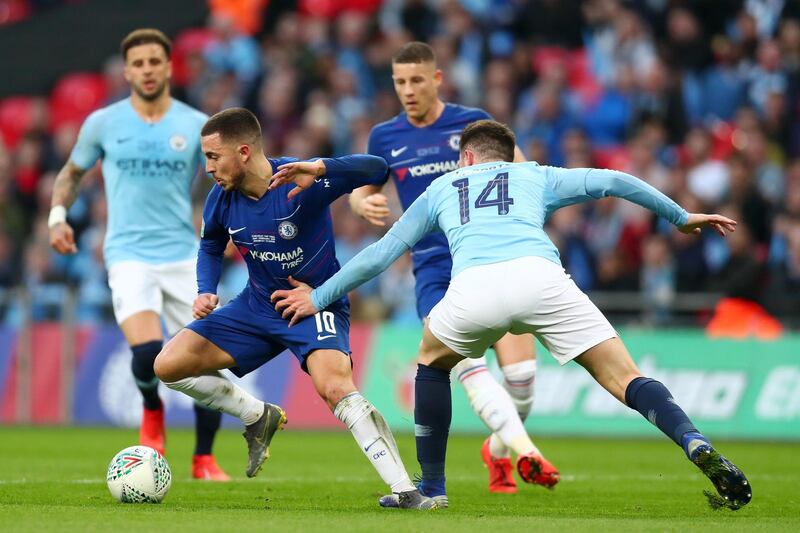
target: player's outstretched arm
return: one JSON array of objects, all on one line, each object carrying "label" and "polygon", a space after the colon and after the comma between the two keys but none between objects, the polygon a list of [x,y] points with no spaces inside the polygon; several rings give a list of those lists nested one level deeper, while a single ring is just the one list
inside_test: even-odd
[{"label": "player's outstretched arm", "polygon": [[382,186],[372,185],[366,185],[352,191],[349,198],[349,203],[352,211],[358,216],[366,220],[373,225],[382,227],[386,225],[386,220],[390,213],[387,197],[381,193]]},{"label": "player's outstretched arm", "polygon": [[59,172],[54,183],[50,213],[48,221],[49,233],[51,247],[60,254],[73,254],[77,252],[77,248],[74,238],[73,230],[66,220],[67,210],[76,199],[80,181],[86,170],[77,166],[70,159]]},{"label": "player's outstretched arm", "polygon": [[310,187],[324,176],[324,189],[331,192],[332,197],[337,197],[358,187],[370,184],[376,185],[384,182],[388,171],[388,167],[384,159],[376,156],[361,154],[355,154],[334,158],[326,158],[313,161],[304,161],[284,164],[280,166],[270,182],[270,189],[276,188],[287,183],[294,183],[298,186],[291,190],[288,196],[291,198]]},{"label": "player's outstretched arm", "polygon": [[285,318],[291,317],[290,325],[326,307],[352,290],[386,270],[392,263],[421,239],[425,235],[437,227],[428,212],[428,200],[427,193],[423,193],[408,209],[383,238],[364,249],[342,267],[342,269],[313,291],[309,288],[297,286],[292,290],[280,290],[272,292],[271,301],[276,303],[276,309]]},{"label": "player's outstretched arm", "polygon": [[721,236],[725,236],[727,232],[734,232],[738,223],[734,220],[718,214],[703,214],[689,213],[688,218],[686,223],[678,227],[678,230],[687,234],[697,234],[701,233],[701,229],[705,227],[710,227],[716,230]]},{"label": "player's outstretched arm", "polygon": [[288,183],[293,183],[297,186],[289,192],[288,197],[291,198],[313,185],[315,180],[326,173],[326,166],[323,159],[319,159],[314,161],[301,161],[284,164],[278,167],[278,171],[273,175],[268,188],[272,190]]},{"label": "player's outstretched arm", "polygon": [[294,289],[288,290],[278,290],[273,292],[271,296],[271,301],[275,303],[276,311],[282,314],[283,319],[290,319],[289,328],[306,317],[316,314],[319,310],[315,305],[312,298],[312,288],[307,284],[300,282],[289,276],[288,280]]}]

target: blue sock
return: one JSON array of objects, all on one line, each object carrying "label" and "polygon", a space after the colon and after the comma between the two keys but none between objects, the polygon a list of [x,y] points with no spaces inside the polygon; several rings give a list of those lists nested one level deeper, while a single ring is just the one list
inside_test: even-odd
[{"label": "blue sock", "polygon": [[444,480],[445,474],[445,463],[447,442],[452,414],[450,383],[450,372],[419,364],[415,382],[415,408],[414,413],[417,456],[422,472],[422,481]]},{"label": "blue sock", "polygon": [[162,341],[153,341],[130,347],[133,355],[131,365],[133,375],[136,383],[142,395],[145,408],[149,410],[155,410],[160,408],[162,404],[158,394],[158,388],[159,380],[155,375],[153,366],[156,358],[162,348]]},{"label": "blue sock", "polygon": [[220,426],[221,422],[222,412],[208,408],[199,404],[195,403],[194,410],[196,419],[195,424],[196,443],[194,453],[196,455],[208,455],[212,453],[212,449],[214,438]]},{"label": "blue sock", "polygon": [[669,390],[661,383],[653,379],[644,377],[638,377],[631,381],[625,391],[625,401],[628,406],[636,410],[676,443],[683,448],[687,456],[690,456],[689,443],[697,439],[708,442],[704,435],[700,434],[686,414],[675,402]]}]

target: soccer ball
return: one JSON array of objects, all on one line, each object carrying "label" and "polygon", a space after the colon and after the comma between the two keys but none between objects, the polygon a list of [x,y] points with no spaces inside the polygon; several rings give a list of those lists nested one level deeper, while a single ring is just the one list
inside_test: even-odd
[{"label": "soccer ball", "polygon": [[123,503],[159,503],[163,500],[171,486],[171,471],[165,458],[152,448],[145,446],[139,445],[129,447],[122,450],[114,456],[109,465],[107,473],[107,485],[113,497]]}]

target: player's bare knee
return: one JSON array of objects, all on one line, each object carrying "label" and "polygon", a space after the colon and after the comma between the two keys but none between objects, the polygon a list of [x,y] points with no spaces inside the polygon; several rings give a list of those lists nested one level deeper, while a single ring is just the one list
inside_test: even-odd
[{"label": "player's bare knee", "polygon": [[317,386],[317,391],[321,398],[324,399],[329,406],[333,407],[345,396],[356,390],[356,389],[351,379],[343,379],[339,377],[327,380],[323,383]]},{"label": "player's bare knee", "polygon": [[188,376],[185,366],[182,362],[180,357],[174,349],[172,344],[168,343],[161,351],[156,358],[154,364],[154,371],[156,375],[162,382],[167,383],[175,382]]}]

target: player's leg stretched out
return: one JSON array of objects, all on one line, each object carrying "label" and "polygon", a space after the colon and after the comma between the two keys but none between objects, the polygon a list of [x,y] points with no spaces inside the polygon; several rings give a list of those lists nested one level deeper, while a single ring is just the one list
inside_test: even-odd
[{"label": "player's leg stretched out", "polygon": [[752,492],[750,484],[742,471],[718,452],[709,441],[694,425],[687,415],[675,401],[668,389],[659,381],[642,376],[620,338],[611,338],[591,348],[578,357],[576,361],[587,369],[597,381],[617,399],[640,414],[682,448],[688,459],[698,467],[711,481],[720,496],[704,491],[712,507],[726,507],[735,510],[745,505],[751,500]]},{"label": "player's leg stretched out", "polygon": [[[154,266],[131,262],[112,265],[109,272],[109,284],[112,290],[115,316],[132,352],[131,368],[137,386],[142,394],[143,402],[142,422],[140,428],[140,443],[153,448],[163,455],[166,447],[166,437],[163,405],[158,392],[158,380],[154,371],[154,362],[163,347],[162,316],[169,334],[175,333],[191,320],[191,304],[196,287],[193,261]],[[212,453],[213,442],[221,422],[221,413],[195,404],[195,449],[192,459],[192,478],[215,481],[229,481],[229,477],[218,465]]]},{"label": "player's leg stretched out", "polygon": [[[435,431],[447,432],[450,417],[449,384],[445,379],[447,371],[464,356],[478,356],[500,336],[499,330],[536,333],[560,364],[565,364],[573,359],[587,370],[595,380],[621,402],[640,413],[683,449],[687,457],[710,479],[720,496],[705,492],[712,506],[737,509],[747,504],[752,496],[751,486],[742,471],[720,454],[694,425],[662,383],[642,376],[616,332],[597,308],[574,284],[558,265],[541,258],[522,258],[517,260],[467,269],[451,282],[451,289],[426,324],[420,349],[420,361],[415,388],[418,398],[429,390],[428,381],[438,382],[437,398],[442,402],[427,402],[422,404],[417,423],[437,424]],[[518,279],[529,281],[498,289],[497,300],[503,302],[503,309],[474,305],[476,296],[469,291],[480,279]],[[518,471],[524,476],[525,466],[518,463]],[[453,312],[454,309],[470,309],[470,313]],[[529,272],[537,272],[536,280],[529,278]]]},{"label": "player's leg stretched out", "polygon": [[[239,417],[245,426],[244,436],[248,447],[248,464],[245,475],[252,478],[260,471],[264,462],[269,456],[269,446],[274,435],[287,421],[284,411],[278,406],[260,401],[214,370],[237,366],[237,361],[229,354],[199,334],[187,328],[167,344],[156,360],[155,368],[158,376],[168,387],[181,391],[207,407]],[[403,508],[427,510],[438,508],[436,502],[421,495],[412,484],[404,467],[391,432],[382,416],[356,389],[353,383],[349,356],[335,350],[314,350],[305,359],[308,371],[318,392],[337,416],[348,428],[380,476],[397,496]],[[211,323],[207,318],[194,324],[207,326]]]}]

